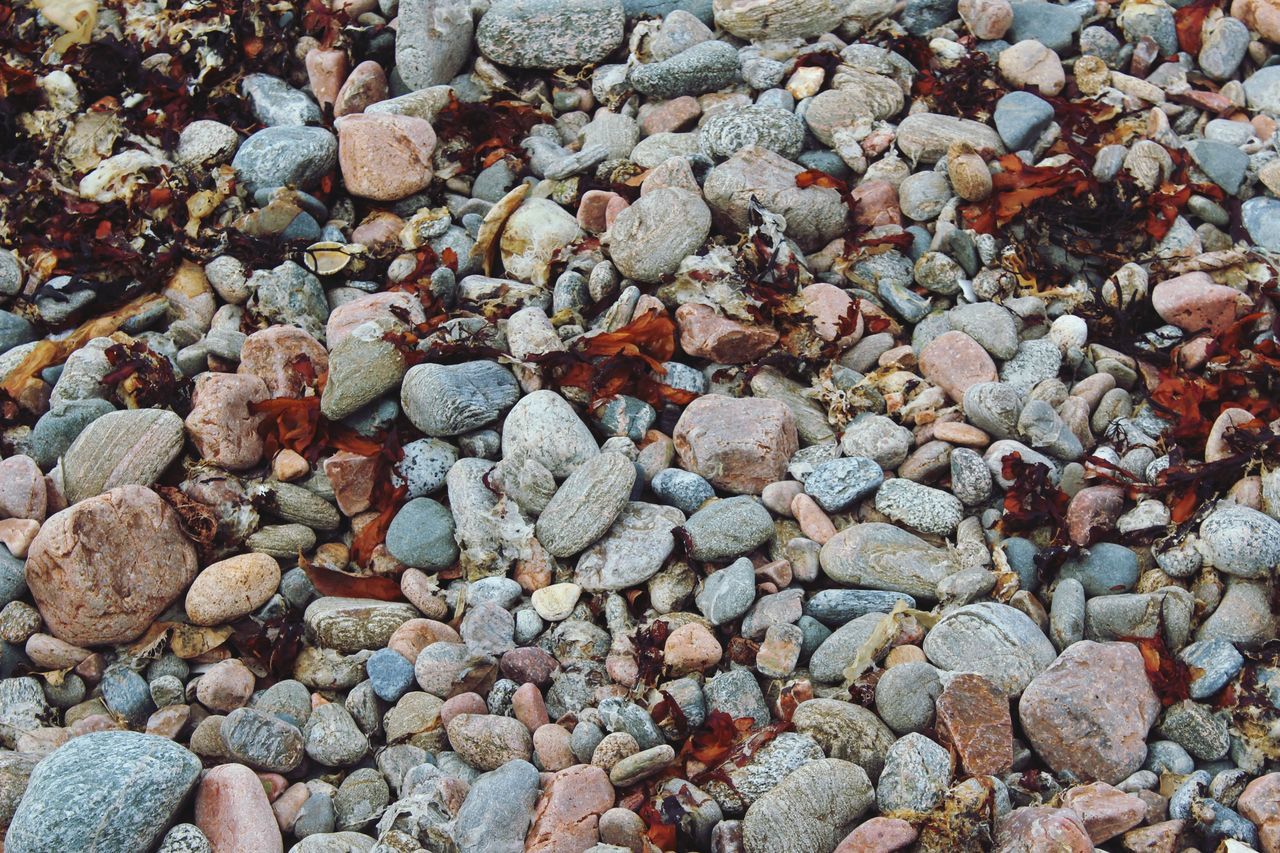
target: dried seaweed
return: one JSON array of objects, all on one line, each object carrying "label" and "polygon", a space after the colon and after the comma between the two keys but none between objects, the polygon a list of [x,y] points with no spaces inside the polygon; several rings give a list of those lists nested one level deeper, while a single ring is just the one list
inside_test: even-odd
[{"label": "dried seaweed", "polygon": [[387,601],[397,601],[403,598],[398,582],[390,578],[378,576],[360,576],[316,566],[302,554],[298,554],[298,563],[320,595],[356,598],[363,598]]},{"label": "dried seaweed", "polygon": [[259,676],[272,675],[279,677],[289,677],[292,673],[293,665],[302,647],[305,628],[298,613],[292,609],[264,620],[249,616],[232,624],[232,634],[231,641],[239,656],[256,669]]},{"label": "dried seaweed", "polygon": [[1066,536],[1065,512],[1070,499],[1063,491],[1051,482],[1049,468],[1042,463],[1024,461],[1017,451],[1005,455],[1002,460],[1002,477],[1010,483],[1003,500],[1003,511],[1000,521],[1001,529],[1007,533],[1029,531],[1046,524],[1053,531],[1052,537],[1055,544],[1064,544]]},{"label": "dried seaweed", "polygon": [[659,382],[655,377],[665,375],[664,361],[671,359],[675,352],[675,323],[665,311],[652,309],[636,317],[615,331],[581,335],[564,351],[555,351],[533,356],[528,361],[542,366],[551,384],[558,388],[571,387],[587,392],[592,404],[620,394],[636,397],[656,406],[672,403],[684,406],[698,395]]},{"label": "dried seaweed", "polygon": [[191,382],[184,377],[176,375],[168,358],[154,351],[143,340],[112,345],[103,352],[113,369],[102,378],[101,383],[110,389],[111,398],[119,404],[129,408],[158,408],[169,407],[180,414],[185,414],[190,408]]},{"label": "dried seaweed", "polygon": [[526,154],[518,145],[518,140],[525,138],[532,127],[550,120],[550,116],[524,102],[508,100],[492,100],[481,102],[464,102],[451,95],[450,102],[440,111],[432,122],[438,141],[434,157],[438,172],[472,174],[506,157],[523,162]]},{"label": "dried seaweed", "polygon": [[1190,667],[1174,654],[1168,647],[1163,638],[1161,629],[1154,637],[1122,637],[1121,640],[1136,645],[1142,655],[1145,673],[1154,691],[1162,704],[1167,707],[1190,697],[1189,691],[1192,674]]}]

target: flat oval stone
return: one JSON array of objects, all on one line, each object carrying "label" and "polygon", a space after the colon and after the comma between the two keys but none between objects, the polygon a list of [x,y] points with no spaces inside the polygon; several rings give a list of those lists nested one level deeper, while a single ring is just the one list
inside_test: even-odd
[{"label": "flat oval stone", "polygon": [[797,853],[823,853],[834,849],[847,831],[875,800],[872,786],[864,769],[850,762],[833,758],[823,758],[805,764],[788,775],[778,784],[759,798],[748,808],[742,824],[745,847],[748,851],[788,850]]},{"label": "flat oval stone", "polygon": [[366,649],[377,649],[385,647],[396,629],[411,619],[418,618],[418,610],[408,604],[367,599],[335,597],[322,597],[308,605],[304,614],[304,622],[313,641],[323,648],[335,649],[345,654],[351,654]]},{"label": "flat oval stone", "polygon": [[998,154],[1003,154],[1005,150],[1000,137],[994,129],[978,121],[931,113],[913,113],[902,120],[898,127],[896,141],[903,154],[912,161],[929,165],[944,157],[953,144],[966,143],[979,151],[986,149]]},{"label": "flat oval stone", "polygon": [[476,46],[484,57],[500,64],[514,67],[551,69],[594,64],[604,59],[623,41],[625,18],[621,0],[562,0],[549,6],[536,0],[499,0],[489,6],[476,29]]},{"label": "flat oval stone", "polygon": [[188,617],[193,624],[209,626],[231,622],[254,611],[268,600],[279,587],[281,575],[279,563],[271,556],[259,553],[245,553],[211,564],[195,579],[186,595],[185,606]]},{"label": "flat oval stone", "polygon": [[904,593],[923,600],[936,601],[938,582],[961,568],[947,552],[934,547],[916,535],[890,524],[872,522],[852,525],[840,531],[823,546],[820,556],[823,571],[834,580],[857,587]]},{"label": "flat oval stone", "polygon": [[1280,561],[1280,522],[1261,512],[1245,506],[1224,504],[1210,514],[1200,525],[1201,551],[1209,563],[1227,574],[1248,578],[1265,577]]},{"label": "flat oval stone", "polygon": [[132,409],[107,413],[88,424],[68,449],[63,459],[65,491],[69,503],[74,503],[123,485],[151,485],[180,453],[185,437],[183,422],[174,412],[162,409]]},{"label": "flat oval stone", "polygon": [[1247,310],[1250,303],[1244,294],[1233,288],[1215,283],[1207,273],[1196,271],[1166,280],[1156,285],[1151,294],[1152,305],[1161,318],[1188,332],[1206,332],[1212,335],[1219,335],[1228,328]]},{"label": "flat oval stone", "polygon": [[599,539],[612,524],[626,504],[636,477],[635,466],[627,457],[615,453],[602,453],[578,467],[564,482],[539,517],[535,530],[539,541],[550,554],[557,557],[567,557],[582,550]]}]

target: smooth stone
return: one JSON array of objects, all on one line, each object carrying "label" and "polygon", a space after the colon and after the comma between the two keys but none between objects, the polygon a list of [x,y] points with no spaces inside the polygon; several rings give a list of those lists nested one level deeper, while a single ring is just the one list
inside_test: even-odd
[{"label": "smooth stone", "polygon": [[231,163],[238,175],[251,189],[285,186],[293,186],[305,191],[313,190],[325,175],[337,166],[338,145],[336,137],[327,129],[316,127],[268,127],[251,135],[238,149]]},{"label": "smooth stone", "polygon": [[923,648],[930,661],[942,669],[960,672],[974,672],[988,679],[1009,695],[1017,695],[1037,675],[1057,658],[1056,650],[1032,620],[1018,609],[994,602],[982,602],[961,607],[945,615],[925,637]]},{"label": "smooth stone", "polygon": [[936,600],[938,583],[960,567],[947,552],[934,547],[915,535],[892,525],[878,522],[851,525],[840,531],[823,546],[820,556],[822,569],[832,580],[852,586],[903,593],[925,601]]},{"label": "smooth stone", "polygon": [[89,423],[67,450],[62,462],[66,499],[72,504],[120,486],[133,485],[147,486],[156,481],[181,451],[185,433],[182,420],[171,411],[160,409],[128,409],[105,414]]},{"label": "smooth stone", "polygon": [[17,853],[57,850],[126,851],[149,849],[158,843],[197,781],[201,767],[199,759],[175,742],[157,736],[128,732],[93,732],[67,742],[35,767],[5,837],[5,849]]},{"label": "smooth stone", "polygon": [[385,545],[390,554],[405,565],[416,568],[438,571],[449,567],[457,561],[459,552],[454,536],[454,521],[450,510],[431,498],[420,497],[407,502],[396,514],[387,530]]}]

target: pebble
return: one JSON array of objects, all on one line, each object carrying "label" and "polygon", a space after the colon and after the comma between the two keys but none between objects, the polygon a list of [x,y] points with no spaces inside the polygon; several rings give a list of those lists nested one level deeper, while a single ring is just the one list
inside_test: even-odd
[{"label": "pebble", "polygon": [[398,23],[395,40],[395,68],[406,85],[415,92],[448,83],[461,69],[469,55],[474,27],[470,7],[460,0],[401,0],[398,4]]},{"label": "pebble", "polygon": [[[854,460],[869,459],[885,470],[892,470],[906,460],[911,450],[911,431],[883,415],[863,415],[851,423],[840,440],[841,451]],[[839,471],[864,471],[870,481],[870,467],[859,461],[849,462],[834,460],[826,465],[832,465],[832,473]],[[875,485],[867,485],[867,495],[874,490],[884,477],[880,474]],[[822,488],[827,479],[826,473],[819,478],[815,488]],[[821,504],[818,494],[810,493]],[[807,489],[809,480],[805,479]]]},{"label": "pebble", "polygon": [[628,502],[602,537],[579,557],[574,577],[576,583],[589,592],[612,591],[632,587],[651,579],[658,573],[676,545],[671,532],[685,521],[683,513],[673,508],[639,502]]},{"label": "pebble", "polygon": [[711,229],[711,213],[699,196],[687,190],[675,188],[662,188],[646,194],[619,214],[609,230],[610,244],[614,249],[612,257],[620,272],[639,281],[655,282],[674,272],[687,255],[693,254],[705,240]]},{"label": "pebble", "polygon": [[239,708],[232,711],[222,720],[219,730],[228,755],[237,760],[264,771],[286,773],[292,771],[302,760],[304,752],[304,741],[302,733],[297,726],[255,708]]},{"label": "pebble", "polygon": [[704,582],[696,598],[698,610],[714,625],[721,625],[736,619],[748,610],[755,598],[755,571],[750,561],[744,557],[735,561],[727,567],[711,573]]},{"label": "pebble", "polygon": [[925,637],[924,650],[930,661],[942,669],[965,672],[976,672],[990,679],[1009,695],[1017,695],[1057,657],[1054,647],[1031,619],[1017,609],[993,602],[983,602],[964,606],[948,613]]},{"label": "pebble", "polygon": [[947,750],[920,734],[910,733],[894,742],[885,756],[884,767],[877,782],[876,793],[876,806],[884,813],[902,810],[928,812],[941,801],[951,777],[951,757]]},{"label": "pebble", "polygon": [[252,188],[265,188],[283,186],[294,186],[304,191],[314,189],[325,175],[336,167],[338,160],[338,141],[330,131],[316,127],[276,126],[257,131],[246,139],[237,150],[231,164],[241,179]]},{"label": "pebble", "polygon": [[845,225],[847,211],[836,190],[816,185],[801,188],[796,185],[795,176],[804,171],[803,167],[763,148],[748,145],[710,171],[703,185],[704,197],[714,214],[732,222],[739,229],[748,228],[752,198],[767,210],[783,217],[786,222],[786,233],[803,249],[814,249],[822,246],[840,234]]},{"label": "pebble", "polygon": [[408,501],[396,514],[387,530],[386,547],[389,553],[406,565],[419,569],[438,570],[447,568],[457,561],[459,553],[454,537],[454,521],[449,509],[431,498],[419,497]]},{"label": "pebble", "polygon": [[1244,659],[1231,643],[1224,640],[1212,639],[1191,643],[1179,652],[1178,657],[1193,670],[1189,686],[1190,698],[1199,700],[1208,699],[1224,687],[1242,668]]},{"label": "pebble", "polygon": [[950,535],[963,518],[964,510],[960,500],[948,492],[930,487],[901,478],[894,478],[883,483],[876,493],[875,504],[876,510],[894,521],[924,533],[939,535]]},{"label": "pebble", "polygon": [[96,496],[116,487],[133,485],[148,486],[154,483],[180,452],[184,438],[183,422],[172,412],[160,409],[135,409],[106,413],[87,424],[67,449],[63,458],[63,480],[68,501],[74,503]]},{"label": "pebble", "polygon": [[727,158],[746,146],[756,146],[773,151],[788,159],[794,159],[802,152],[805,124],[791,112],[778,107],[756,104],[739,109],[717,113],[706,121],[699,129],[698,141],[701,148],[708,156],[717,159]]},{"label": "pebble", "polygon": [[938,581],[959,568],[946,552],[936,548],[913,534],[889,524],[871,522],[845,527],[823,546],[820,559],[823,571],[833,580],[857,587],[899,592],[924,600],[935,600]]},{"label": "pebble", "polygon": [[968,389],[974,385],[997,381],[996,366],[988,354],[970,335],[957,331],[949,331],[932,340],[921,352],[919,358],[920,370],[926,379],[942,388],[953,400],[963,400]]},{"label": "pebble", "polygon": [[736,49],[724,42],[713,40],[694,45],[668,59],[633,67],[627,79],[630,85],[643,94],[656,98],[668,99],[688,95],[696,95],[715,91],[733,83],[739,74],[739,59]]},{"label": "pebble", "polygon": [[416,427],[429,436],[444,437],[459,435],[489,424],[519,399],[519,386],[508,369],[493,361],[474,361],[455,365],[422,364],[414,366],[405,374],[399,398],[405,414]]},{"label": "pebble", "polygon": [[1204,272],[1192,272],[1161,282],[1151,292],[1152,305],[1163,319],[1189,332],[1206,331],[1214,335],[1223,333],[1245,308],[1240,292],[1232,288],[1217,284]]},{"label": "pebble", "polygon": [[934,720],[936,700],[943,690],[937,668],[922,660],[904,663],[886,669],[875,687],[875,707],[878,714],[892,730],[900,734],[921,731],[930,726]]},{"label": "pebble", "polygon": [[1230,575],[1247,578],[1263,577],[1280,559],[1280,523],[1255,509],[1238,505],[1225,505],[1212,512],[1200,525],[1200,549],[1207,563]]},{"label": "pebble", "polygon": [[[858,501],[880,488],[883,478],[880,464],[865,456],[852,456],[822,463],[816,466],[811,474],[804,481],[804,492],[815,500],[822,509],[828,512],[837,512],[847,509]],[[882,449],[885,442],[879,441],[876,449]],[[850,433],[846,433],[844,443],[848,445]],[[845,452],[849,452],[849,448],[844,446]]]},{"label": "pebble", "polygon": [[581,465],[565,480],[539,517],[536,528],[538,539],[549,554],[560,557],[567,557],[582,550],[598,540],[613,523],[626,504],[636,477],[635,466],[623,455],[611,453],[601,453]]},{"label": "pebble", "polygon": [[993,118],[1001,140],[1012,150],[1023,150],[1032,146],[1046,130],[1055,115],[1050,104],[1033,93],[1022,91],[1015,91],[1002,96],[997,103]]},{"label": "pebble", "polygon": [[804,765],[785,778],[780,784],[757,799],[747,811],[743,821],[743,839],[748,851],[784,849],[812,853],[834,849],[849,825],[864,813],[874,800],[872,786],[863,769],[849,762],[833,758],[823,758]]},{"label": "pebble", "polygon": [[756,499],[746,495],[711,502],[688,519],[681,530],[689,557],[699,560],[724,560],[736,558],[763,544],[774,536],[772,519],[766,509]]}]

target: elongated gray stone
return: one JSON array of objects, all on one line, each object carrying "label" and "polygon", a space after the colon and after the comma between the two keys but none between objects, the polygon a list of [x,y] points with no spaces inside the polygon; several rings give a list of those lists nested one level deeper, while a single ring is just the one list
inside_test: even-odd
[{"label": "elongated gray stone", "polygon": [[603,536],[625,506],[636,477],[636,468],[627,457],[614,453],[602,453],[581,465],[567,478],[540,516],[535,528],[537,537],[547,552],[557,557],[567,557],[584,549]]},{"label": "elongated gray stone", "polygon": [[872,522],[850,526],[840,531],[824,545],[820,554],[820,562],[825,573],[834,580],[853,586],[904,593],[920,599],[937,600],[937,583],[960,568],[948,552],[934,547],[916,535],[889,524]]}]

